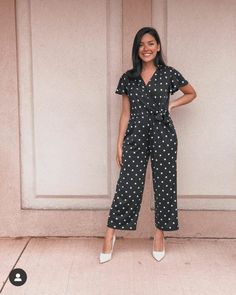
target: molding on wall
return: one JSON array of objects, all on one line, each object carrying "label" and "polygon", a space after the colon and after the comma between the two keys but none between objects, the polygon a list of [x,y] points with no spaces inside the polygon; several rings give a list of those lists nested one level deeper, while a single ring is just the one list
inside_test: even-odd
[{"label": "molding on wall", "polygon": [[[178,210],[186,210],[184,211],[198,210],[205,211],[203,210],[212,211],[220,211],[224,210],[231,211],[235,211],[236,196],[232,196],[210,195],[206,196],[200,195],[179,195],[177,198],[178,206]],[[154,210],[154,203],[151,204],[151,209]]]},{"label": "molding on wall", "polygon": [[[34,100],[33,77],[32,52],[30,0],[16,0],[16,24],[17,46],[18,80],[18,89],[20,116],[20,146],[21,168],[21,208],[26,209],[105,209],[110,207],[112,191],[112,186],[113,172],[110,164],[111,160],[111,144],[108,139],[108,150],[107,160],[108,174],[107,184],[108,186],[108,195],[36,195],[36,185],[35,156],[34,119],[33,106]],[[111,93],[111,84],[114,74],[109,72],[109,68],[114,54],[113,54],[110,42],[114,42],[112,34],[113,22],[121,18],[121,9],[122,5],[121,0],[115,2],[107,0],[107,44],[107,80],[107,99],[108,107]],[[112,124],[110,113],[110,109],[108,108],[108,125]],[[110,132],[111,126],[108,126],[108,138],[111,139]],[[118,27],[117,31],[122,33]],[[120,9],[116,8],[120,5]],[[110,14],[114,15],[111,18]]]},{"label": "molding on wall", "polygon": [[193,195],[181,195],[178,197],[179,209],[196,210],[212,210],[216,211],[217,210],[221,211],[223,210],[234,211],[235,209],[236,200],[236,196],[231,196],[211,195],[206,196],[200,195],[201,196]]},{"label": "molding on wall", "polygon": [[[111,142],[108,141],[108,195],[85,196],[83,195],[36,195],[35,190],[35,181],[34,128],[33,100],[32,61],[32,54],[30,21],[30,0],[16,0],[16,14],[18,77],[20,117],[21,159],[21,209],[109,209],[112,195],[112,188],[115,184],[117,180],[117,170],[112,158],[115,152],[113,149],[116,139],[112,137],[115,132],[115,128],[112,119],[116,115],[113,110],[116,103],[110,102],[110,98],[115,94],[113,90],[116,83],[112,85],[113,81],[118,81],[113,73],[118,70],[111,60],[115,57],[115,60],[120,59],[122,65],[122,51],[125,70],[130,61],[130,43],[133,37],[133,32],[140,27],[142,23],[149,26],[149,22],[158,29],[162,42],[164,54],[167,61],[168,47],[167,41],[168,25],[168,2],[164,0],[154,0],[140,3],[138,13],[143,12],[142,7],[148,7],[143,19],[137,18],[132,27],[130,25],[130,12],[124,8],[135,5],[135,1],[107,1],[107,19],[108,23],[107,30],[107,71],[108,75],[107,92],[108,93],[107,102],[109,107],[107,115],[109,124],[108,129],[108,138],[111,138]],[[206,196],[178,195],[178,206],[180,210],[236,210],[236,196]],[[150,178],[150,165],[146,168],[149,169],[147,182],[148,190],[147,194],[150,198],[150,208],[153,209],[154,205],[152,182]],[[116,36],[116,40],[120,39],[120,43],[121,56],[111,50],[118,43],[114,39],[113,27],[117,26],[117,23],[122,27],[117,29],[121,36]],[[56,199],[56,205],[51,201]]]},{"label": "molding on wall", "polygon": [[[178,195],[178,208],[181,210],[228,210],[232,211],[236,210],[236,196],[232,195],[225,196],[223,195]],[[168,26],[172,20],[168,16],[168,8],[176,3],[166,0],[152,0],[152,24],[159,32],[163,47],[164,56],[168,64]],[[152,211],[154,208],[154,194],[152,189],[152,194],[150,204]],[[191,38],[191,36],[188,37]]]}]

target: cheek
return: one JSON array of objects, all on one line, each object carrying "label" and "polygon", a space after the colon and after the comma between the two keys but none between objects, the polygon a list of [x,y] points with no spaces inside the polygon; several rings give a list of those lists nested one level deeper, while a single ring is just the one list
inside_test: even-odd
[{"label": "cheek", "polygon": [[138,51],[138,55],[141,59],[142,55],[142,54],[140,50]]}]

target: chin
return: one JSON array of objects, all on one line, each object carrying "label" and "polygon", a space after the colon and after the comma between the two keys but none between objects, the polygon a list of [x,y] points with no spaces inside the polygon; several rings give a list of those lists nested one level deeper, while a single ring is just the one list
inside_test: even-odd
[{"label": "chin", "polygon": [[154,61],[155,58],[143,58],[143,57],[140,59],[144,62],[149,62]]}]

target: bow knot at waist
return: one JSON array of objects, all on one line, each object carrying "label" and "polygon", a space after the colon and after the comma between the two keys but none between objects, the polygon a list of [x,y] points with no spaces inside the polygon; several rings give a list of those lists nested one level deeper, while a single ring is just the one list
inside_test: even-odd
[{"label": "bow knot at waist", "polygon": [[150,111],[150,113],[154,116],[156,120],[160,121],[164,121],[164,123],[169,123],[170,121],[170,117],[168,112],[164,113],[154,112],[155,111]]},{"label": "bow knot at waist", "polygon": [[158,121],[163,121],[165,125],[166,124],[167,124],[171,122],[171,119],[168,112],[162,113],[157,111],[149,110],[148,113],[144,114],[137,113],[133,113],[132,112],[131,117],[150,117],[150,113],[152,117]]}]

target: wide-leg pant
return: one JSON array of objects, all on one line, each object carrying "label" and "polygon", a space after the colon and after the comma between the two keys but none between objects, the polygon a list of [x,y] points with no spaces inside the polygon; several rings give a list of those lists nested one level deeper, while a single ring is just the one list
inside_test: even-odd
[{"label": "wide-leg pant", "polygon": [[115,193],[108,217],[107,226],[111,228],[125,230],[136,230],[137,222],[141,205],[144,187],[147,164],[151,155],[151,162],[153,182],[155,211],[155,226],[162,230],[169,231],[178,230],[177,191],[177,170],[176,166],[178,141],[176,132],[172,121],[165,125],[163,121],[158,121],[153,115],[139,115],[131,114],[127,129],[124,138],[122,152],[123,165],[121,166],[119,178],[117,182]]}]

